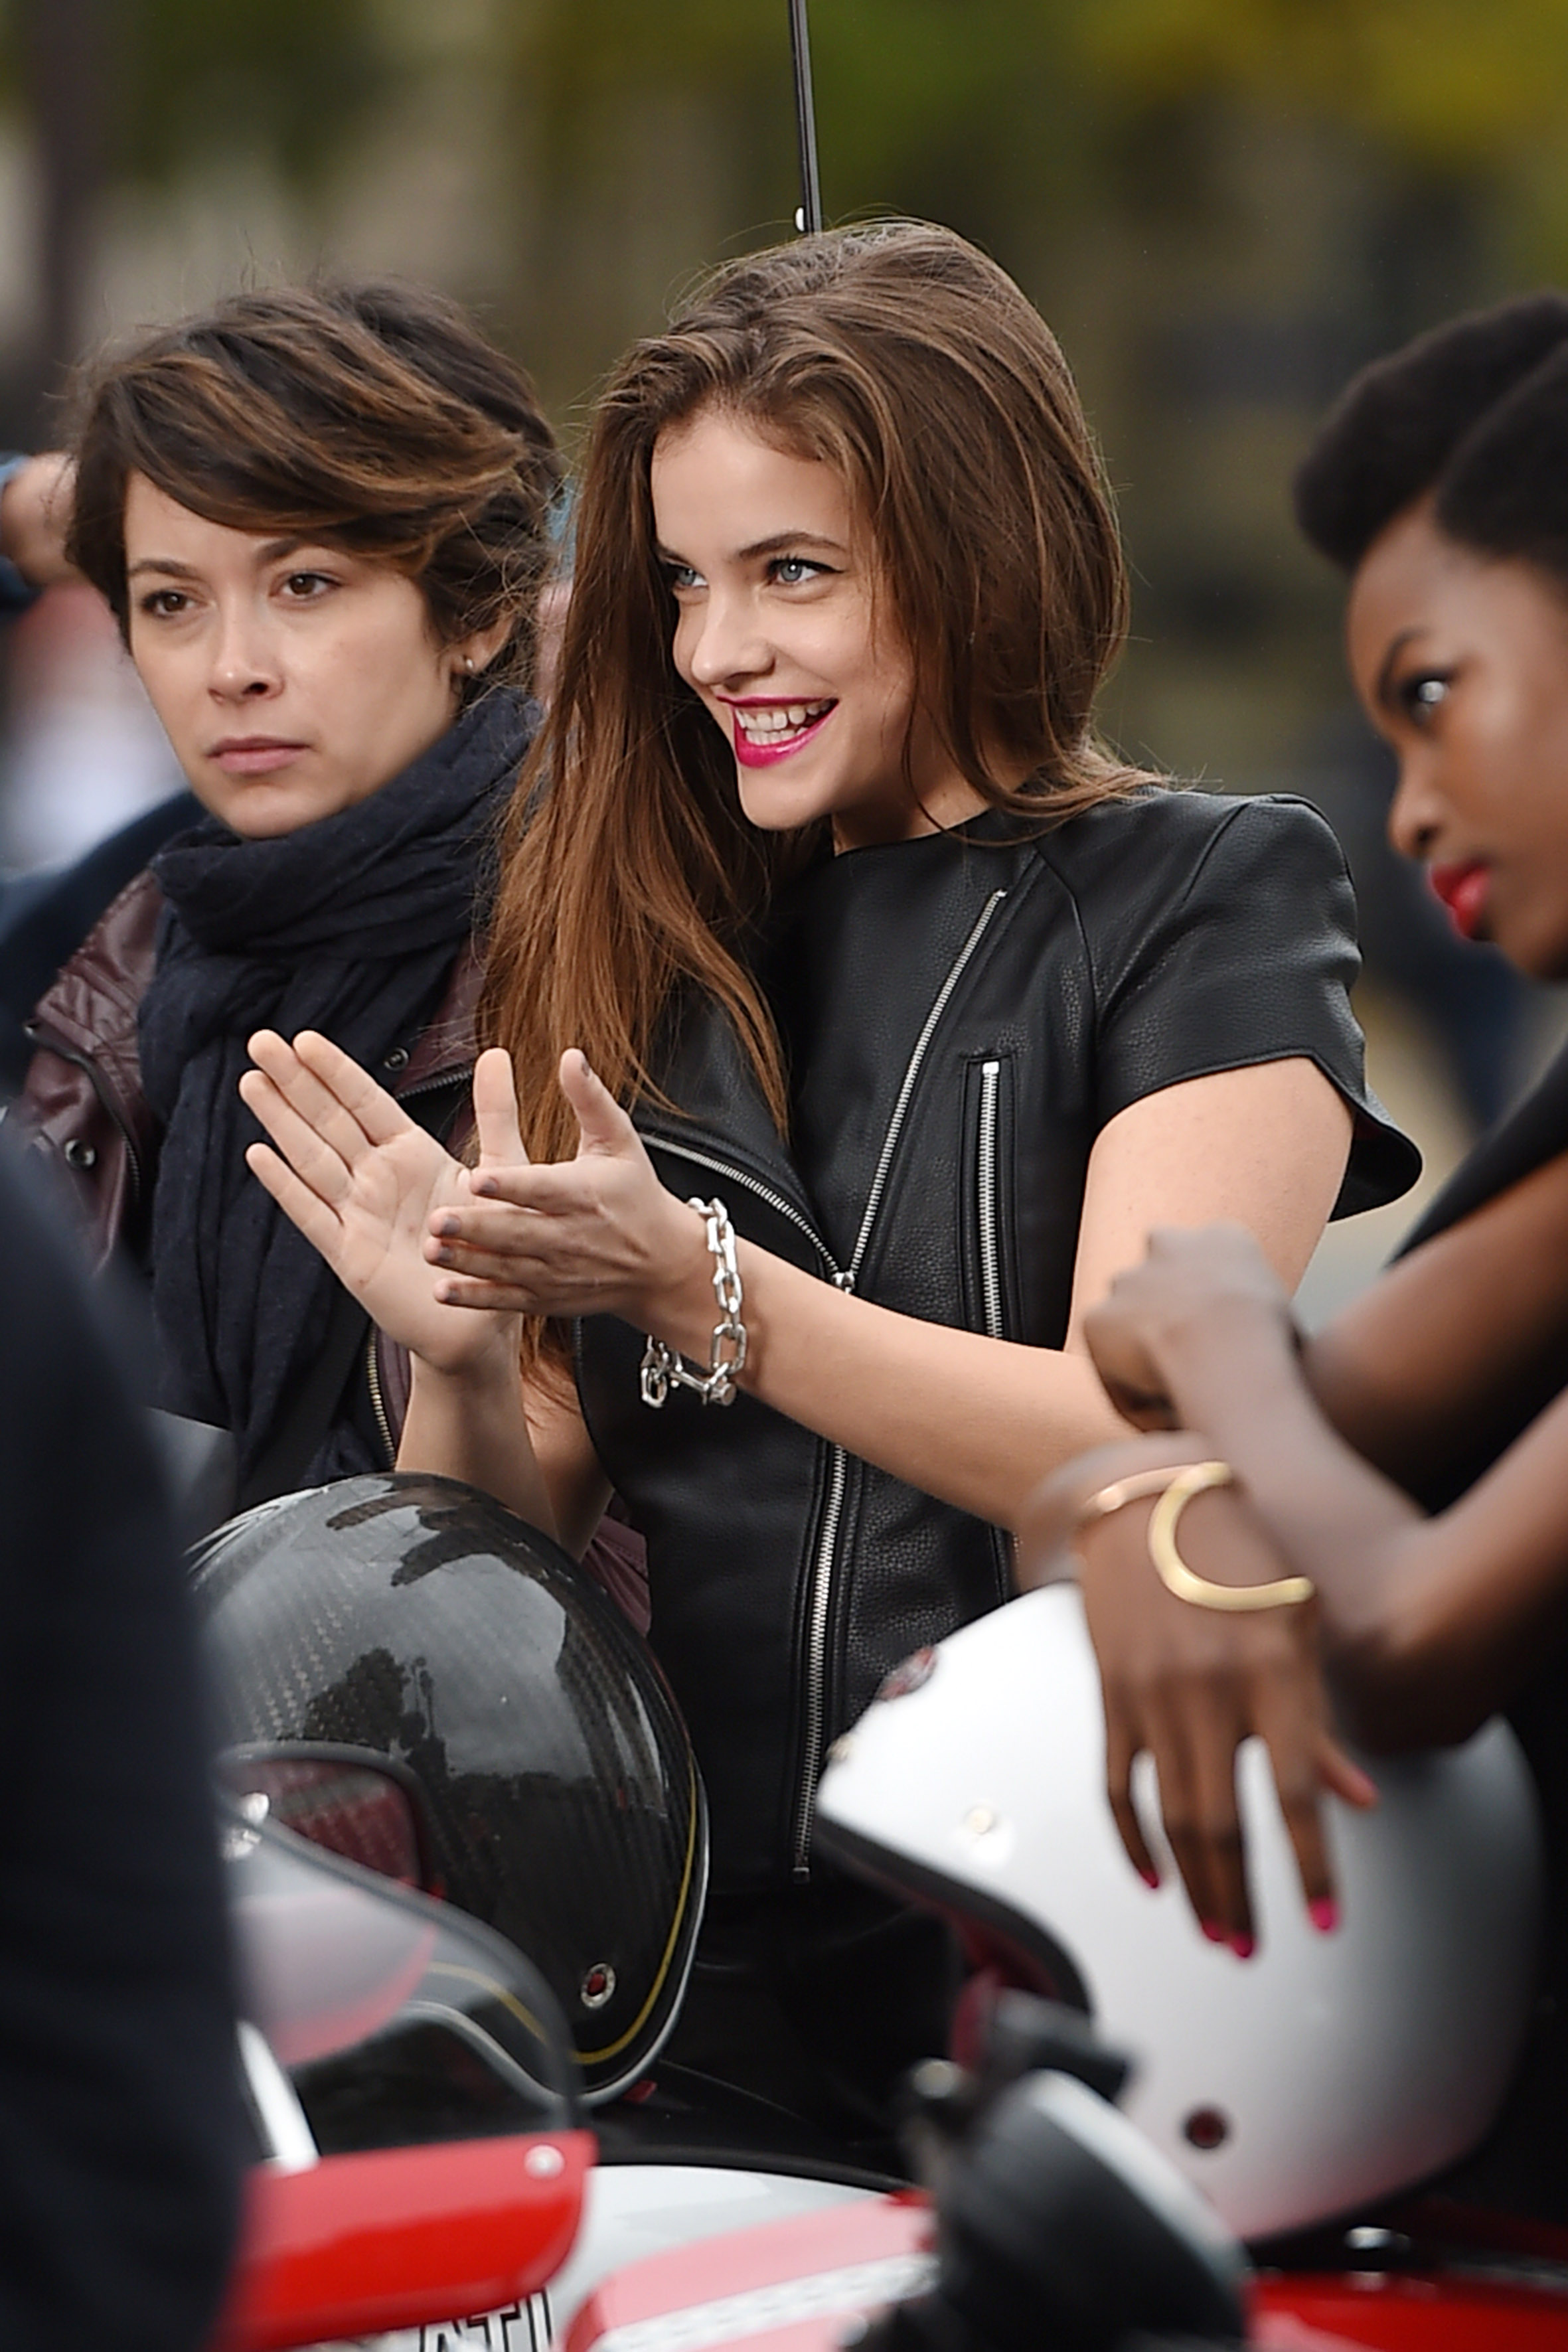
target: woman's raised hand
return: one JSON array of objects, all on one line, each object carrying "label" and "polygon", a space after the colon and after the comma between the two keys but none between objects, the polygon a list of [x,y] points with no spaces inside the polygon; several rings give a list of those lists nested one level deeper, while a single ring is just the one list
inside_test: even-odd
[{"label": "woman's raised hand", "polygon": [[667,1321],[668,1303],[706,1289],[709,1275],[701,1223],[660,1181],[630,1120],[575,1049],[563,1055],[559,1081],[578,1121],[579,1148],[572,1161],[531,1166],[521,1152],[510,1061],[494,1049],[479,1057],[473,1087],[481,1154],[462,1195],[433,1201],[422,1249],[429,1264],[439,1268],[435,1295],[447,1306],[560,1317],[612,1312],[655,1330]]},{"label": "woman's raised hand", "polygon": [[[247,1148],[247,1161],[263,1185],[382,1328],[439,1372],[463,1372],[476,1369],[491,1350],[515,1366],[517,1341],[513,1317],[461,1315],[439,1299],[422,1250],[433,1213],[468,1195],[471,1175],[348,1055],[318,1033],[301,1032],[291,1044],[266,1030],[248,1041],[255,1067],[239,1081],[242,1097],[272,1140]],[[514,1105],[510,1106],[510,1132],[493,1113],[493,1087],[487,1166],[520,1147]]]}]

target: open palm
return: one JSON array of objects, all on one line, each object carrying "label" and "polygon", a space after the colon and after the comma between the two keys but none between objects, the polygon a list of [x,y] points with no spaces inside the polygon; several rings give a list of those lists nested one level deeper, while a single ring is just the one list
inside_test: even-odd
[{"label": "open palm", "polygon": [[[493,1350],[516,1352],[516,1318],[443,1304],[423,1247],[432,1214],[470,1200],[468,1172],[341,1049],[315,1033],[302,1033],[291,1044],[266,1030],[249,1041],[255,1067],[240,1082],[241,1095],[272,1141],[249,1147],[247,1162],[270,1194],[380,1328],[437,1370],[451,1373],[472,1368]],[[491,1146],[480,1164],[494,1162],[497,1138],[480,1137]],[[507,1157],[508,1138],[501,1136],[499,1150]]]}]

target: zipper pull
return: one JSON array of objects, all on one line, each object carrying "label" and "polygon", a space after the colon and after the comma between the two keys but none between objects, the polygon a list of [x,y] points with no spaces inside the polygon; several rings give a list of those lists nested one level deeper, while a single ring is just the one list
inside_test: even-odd
[{"label": "zipper pull", "polygon": [[852,1293],[856,1286],[856,1276],[853,1268],[847,1268],[836,1273],[833,1278],[834,1286],[844,1293]]}]

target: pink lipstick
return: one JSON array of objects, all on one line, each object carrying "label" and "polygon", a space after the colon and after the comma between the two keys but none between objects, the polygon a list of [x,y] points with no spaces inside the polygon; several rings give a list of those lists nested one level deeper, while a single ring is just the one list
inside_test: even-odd
[{"label": "pink lipstick", "polygon": [[[833,714],[837,703],[830,701],[821,708],[816,701],[787,703],[765,698],[733,700],[725,698],[731,713],[733,751],[740,766],[757,769],[773,764],[790,756],[815,739]],[[759,722],[763,713],[776,714],[773,721],[765,725]],[[798,709],[804,714],[799,720],[790,724],[788,714]],[[750,731],[742,718],[742,713],[754,714]],[[816,716],[804,715],[814,709]],[[784,724],[776,723],[782,714]]]}]

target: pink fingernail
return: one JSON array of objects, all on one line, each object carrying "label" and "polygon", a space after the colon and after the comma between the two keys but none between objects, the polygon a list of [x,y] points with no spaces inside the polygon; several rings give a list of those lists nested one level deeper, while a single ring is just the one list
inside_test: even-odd
[{"label": "pink fingernail", "polygon": [[1340,1915],[1337,1903],[1331,1898],[1324,1897],[1311,1900],[1308,1906],[1308,1914],[1312,1926],[1320,1934],[1330,1934],[1336,1930],[1340,1923]]},{"label": "pink fingernail", "polygon": [[1218,1944],[1225,1944],[1230,1941],[1228,1932],[1222,1927],[1213,1922],[1205,1920],[1200,1922],[1203,1935],[1210,1941]]},{"label": "pink fingernail", "polygon": [[1240,1934],[1230,1937],[1232,1952],[1240,1960],[1248,1960],[1256,1952],[1256,1939],[1251,1934]]},{"label": "pink fingernail", "polygon": [[1161,1885],[1160,1877],[1153,1870],[1140,1868],[1137,1874],[1146,1887],[1152,1891],[1158,1891]]}]

